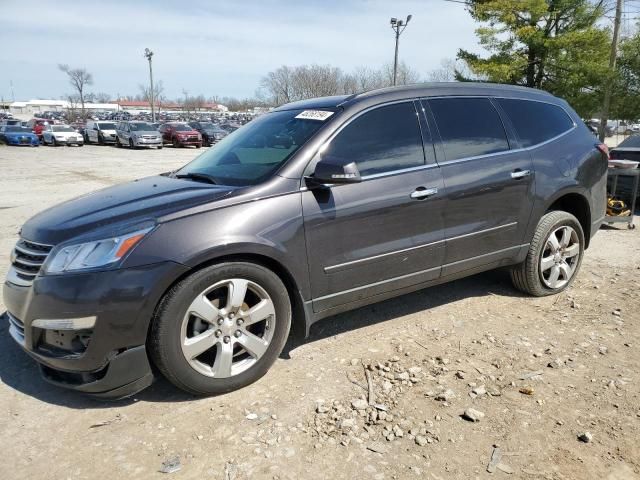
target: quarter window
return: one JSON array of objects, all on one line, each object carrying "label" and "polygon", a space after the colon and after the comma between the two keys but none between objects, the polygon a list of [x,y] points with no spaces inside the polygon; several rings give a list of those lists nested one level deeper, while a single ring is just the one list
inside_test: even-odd
[{"label": "quarter window", "polygon": [[562,108],[548,103],[516,99],[497,99],[498,102],[510,119],[517,133],[523,147],[527,147],[541,143],[557,136],[571,129],[574,125],[572,120]]},{"label": "quarter window", "polygon": [[331,142],[326,150],[320,155],[324,158],[332,158],[343,164],[356,162],[361,175],[364,176],[424,165],[425,161],[423,148],[417,114],[412,102],[406,102],[377,108],[358,117],[345,127]]},{"label": "quarter window", "polygon": [[510,149],[500,116],[489,100],[485,98],[443,98],[429,100],[429,104],[433,113],[445,150],[446,160],[453,160],[504,151]]}]

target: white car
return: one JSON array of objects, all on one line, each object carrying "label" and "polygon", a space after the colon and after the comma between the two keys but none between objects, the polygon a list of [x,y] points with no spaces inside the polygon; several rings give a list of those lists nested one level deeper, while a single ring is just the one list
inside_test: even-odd
[{"label": "white car", "polygon": [[86,125],[84,137],[85,143],[97,143],[101,145],[108,143],[115,143],[116,139],[116,125],[114,122],[106,121],[89,121]]},{"label": "white car", "polygon": [[83,136],[72,127],[68,125],[47,125],[45,129],[42,132],[43,141],[44,145],[50,145],[54,146],[65,145],[71,145],[84,146],[84,141]]}]

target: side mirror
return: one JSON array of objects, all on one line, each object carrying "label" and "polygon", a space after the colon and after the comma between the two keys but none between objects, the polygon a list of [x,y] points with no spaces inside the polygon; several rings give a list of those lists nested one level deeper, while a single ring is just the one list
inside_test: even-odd
[{"label": "side mirror", "polygon": [[362,178],[355,162],[351,162],[346,164],[340,159],[331,156],[322,158],[316,165],[313,176],[309,178],[315,183],[320,184],[337,184],[356,183],[361,182]]}]

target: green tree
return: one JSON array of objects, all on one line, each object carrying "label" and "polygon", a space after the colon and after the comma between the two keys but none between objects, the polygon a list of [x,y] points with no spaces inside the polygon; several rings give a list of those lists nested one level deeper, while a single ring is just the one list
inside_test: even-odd
[{"label": "green tree", "polygon": [[582,116],[592,115],[600,107],[603,79],[607,78],[607,63],[610,40],[609,30],[600,26],[597,21],[603,16],[604,0],[597,1],[583,0],[469,0],[468,7],[471,16],[482,24],[476,31],[480,43],[490,54],[486,57],[464,50],[458,51],[458,58],[466,63],[475,76],[495,82],[514,84],[543,89],[568,100]]},{"label": "green tree", "polygon": [[617,75],[615,79],[611,108],[611,114],[612,118],[637,121],[640,117],[640,28],[638,28],[633,36],[625,39],[620,43],[619,55],[617,63]]}]

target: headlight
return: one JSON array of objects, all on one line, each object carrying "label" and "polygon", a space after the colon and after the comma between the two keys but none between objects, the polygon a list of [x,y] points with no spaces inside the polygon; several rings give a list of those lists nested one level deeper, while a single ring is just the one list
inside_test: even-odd
[{"label": "headlight", "polygon": [[152,229],[151,227],[146,229],[111,238],[78,244],[65,246],[55,252],[46,262],[44,266],[45,273],[58,273],[96,268],[110,265],[119,261],[137,245]]}]

